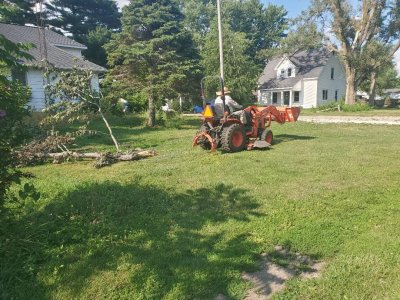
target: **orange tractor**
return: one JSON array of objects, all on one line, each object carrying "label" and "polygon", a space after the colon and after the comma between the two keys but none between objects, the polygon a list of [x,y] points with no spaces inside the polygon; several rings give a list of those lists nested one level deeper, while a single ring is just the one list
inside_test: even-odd
[{"label": "orange tractor", "polygon": [[206,104],[202,117],[203,123],[199,131],[194,138],[193,142],[193,146],[199,145],[204,149],[214,151],[218,148],[226,152],[237,152],[245,149],[250,150],[254,148],[267,148],[273,143],[273,134],[270,128],[271,122],[275,121],[281,124],[288,122],[296,122],[300,112],[300,107],[286,107],[266,106],[262,107],[256,106],[250,106],[244,109],[242,113],[246,117],[242,118],[235,114],[230,114],[228,109],[224,109],[224,114],[221,118],[216,116],[213,107]]},{"label": "orange tractor", "polygon": [[219,41],[220,65],[220,76],[206,76],[209,77],[219,77],[221,88],[221,98],[223,106],[223,116],[216,116],[212,106],[206,105],[203,82],[206,77],[201,80],[201,87],[204,111],[202,116],[203,122],[200,131],[194,138],[193,142],[193,146],[199,145],[203,148],[215,151],[218,147],[227,152],[235,152],[240,151],[246,148],[250,150],[254,148],[265,148],[270,146],[273,141],[273,134],[270,128],[271,122],[275,121],[281,124],[288,122],[296,122],[300,112],[300,108],[296,107],[282,107],[268,106],[262,107],[254,106],[250,106],[246,108],[241,112],[241,116],[235,113],[232,114],[226,106],[224,91],[224,68],[222,27],[221,16],[220,0],[217,0],[217,8]]}]

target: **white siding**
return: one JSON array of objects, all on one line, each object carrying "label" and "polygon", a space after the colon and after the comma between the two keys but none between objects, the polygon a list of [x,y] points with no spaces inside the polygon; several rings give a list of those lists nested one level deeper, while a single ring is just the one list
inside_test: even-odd
[{"label": "white siding", "polygon": [[39,70],[29,70],[28,69],[26,79],[27,77],[27,84],[31,89],[31,98],[28,105],[34,110],[39,111],[37,110],[41,110],[46,107],[45,106],[44,85],[43,72]]},{"label": "white siding", "polygon": [[99,92],[100,89],[99,82],[98,74],[93,74],[93,77],[91,79],[91,87],[94,91]]},{"label": "white siding", "polygon": [[[318,80],[317,104],[319,105],[328,103],[335,100],[335,93],[337,90],[337,94],[338,102],[345,94],[345,87],[346,87],[344,71],[342,66],[339,60],[336,56],[332,56],[328,61],[323,70]],[[323,100],[323,90],[328,90],[328,100]],[[331,79],[331,71],[332,67],[334,70],[334,79]]]},{"label": "white siding", "polygon": [[286,58],[278,65],[277,72],[277,78],[281,77],[281,70],[284,70],[285,72],[285,77],[287,77],[287,71],[290,67],[292,70],[292,72],[290,77],[295,77],[296,71],[297,71],[295,65],[287,58]]},{"label": "white siding", "polygon": [[317,105],[317,100],[316,102],[318,89],[317,87],[318,83],[317,79],[304,79],[303,84],[303,90],[301,94],[300,92],[300,96],[302,101],[302,107],[305,108],[309,108],[316,107]]}]

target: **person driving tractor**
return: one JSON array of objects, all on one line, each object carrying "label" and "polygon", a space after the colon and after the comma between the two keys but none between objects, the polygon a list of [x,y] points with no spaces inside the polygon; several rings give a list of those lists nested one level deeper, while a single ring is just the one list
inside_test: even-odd
[{"label": "person driving tractor", "polygon": [[[225,104],[229,109],[229,114],[232,114],[235,110],[242,109],[242,105],[238,104],[235,100],[233,100],[229,94],[231,93],[227,87],[224,87],[225,103]],[[218,117],[222,117],[224,114],[223,100],[221,99],[222,91],[217,91],[216,94],[218,96],[215,100],[214,105],[215,112]]]},{"label": "person driving tractor", "polygon": [[[246,117],[244,111],[242,110],[243,106],[239,104],[234,100],[233,100],[229,94],[231,93],[229,89],[226,87],[224,87],[225,103],[226,106],[229,110],[229,114],[232,115],[236,115],[245,125],[246,121]],[[219,96],[215,99],[214,106],[215,112],[218,117],[222,117],[224,114],[223,101],[221,97],[222,96],[222,92],[217,90],[216,95]]]}]

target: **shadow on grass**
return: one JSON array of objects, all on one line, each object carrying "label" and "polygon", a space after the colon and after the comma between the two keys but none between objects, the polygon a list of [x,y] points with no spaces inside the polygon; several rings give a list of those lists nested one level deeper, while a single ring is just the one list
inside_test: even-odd
[{"label": "shadow on grass", "polygon": [[280,135],[276,135],[274,138],[273,144],[275,145],[283,142],[287,142],[299,140],[312,140],[317,138],[313,136],[312,136],[290,135],[292,134],[278,134]]},{"label": "shadow on grass", "polygon": [[[4,294],[12,298],[49,298],[52,291],[61,290],[72,298],[90,296],[89,283],[97,288],[95,295],[101,298],[152,298],[159,299],[165,296],[176,299],[193,298],[212,298],[221,293],[227,295],[230,284],[239,280],[241,271],[254,268],[257,257],[254,252],[256,245],[245,235],[229,231],[229,229],[217,230],[219,224],[233,220],[244,223],[252,216],[258,216],[257,210],[258,206],[245,190],[221,184],[214,187],[189,190],[181,193],[171,190],[164,190],[152,185],[144,185],[138,182],[133,184],[123,185],[109,182],[102,184],[88,184],[79,186],[76,190],[55,200],[43,209],[13,223],[13,233],[23,230],[25,235],[36,234],[35,248],[25,250],[33,252],[18,261],[13,260],[14,268],[21,268],[20,281],[3,281]],[[37,278],[38,271],[47,283],[47,287]],[[27,290],[21,292],[21,287],[33,287],[35,292]],[[9,262],[3,261],[1,265],[7,269]],[[27,263],[32,271],[24,270]]]}]

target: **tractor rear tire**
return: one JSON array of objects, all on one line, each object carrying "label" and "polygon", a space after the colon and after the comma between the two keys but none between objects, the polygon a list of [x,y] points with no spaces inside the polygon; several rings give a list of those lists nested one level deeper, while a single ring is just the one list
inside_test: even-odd
[{"label": "tractor rear tire", "polygon": [[262,132],[260,139],[262,140],[260,141],[265,141],[270,144],[272,144],[273,140],[273,134],[271,130],[267,128]]},{"label": "tractor rear tire", "polygon": [[222,132],[221,139],[221,147],[222,151],[229,152],[236,152],[241,151],[245,148],[246,144],[246,136],[244,127],[242,125],[234,123],[224,128]]},{"label": "tractor rear tire", "polygon": [[[211,144],[207,138],[203,137],[201,137],[198,142],[198,146],[199,144],[201,148],[205,150],[210,150],[211,148]],[[200,132],[208,131],[208,126],[204,125],[203,124],[200,128]]]}]

